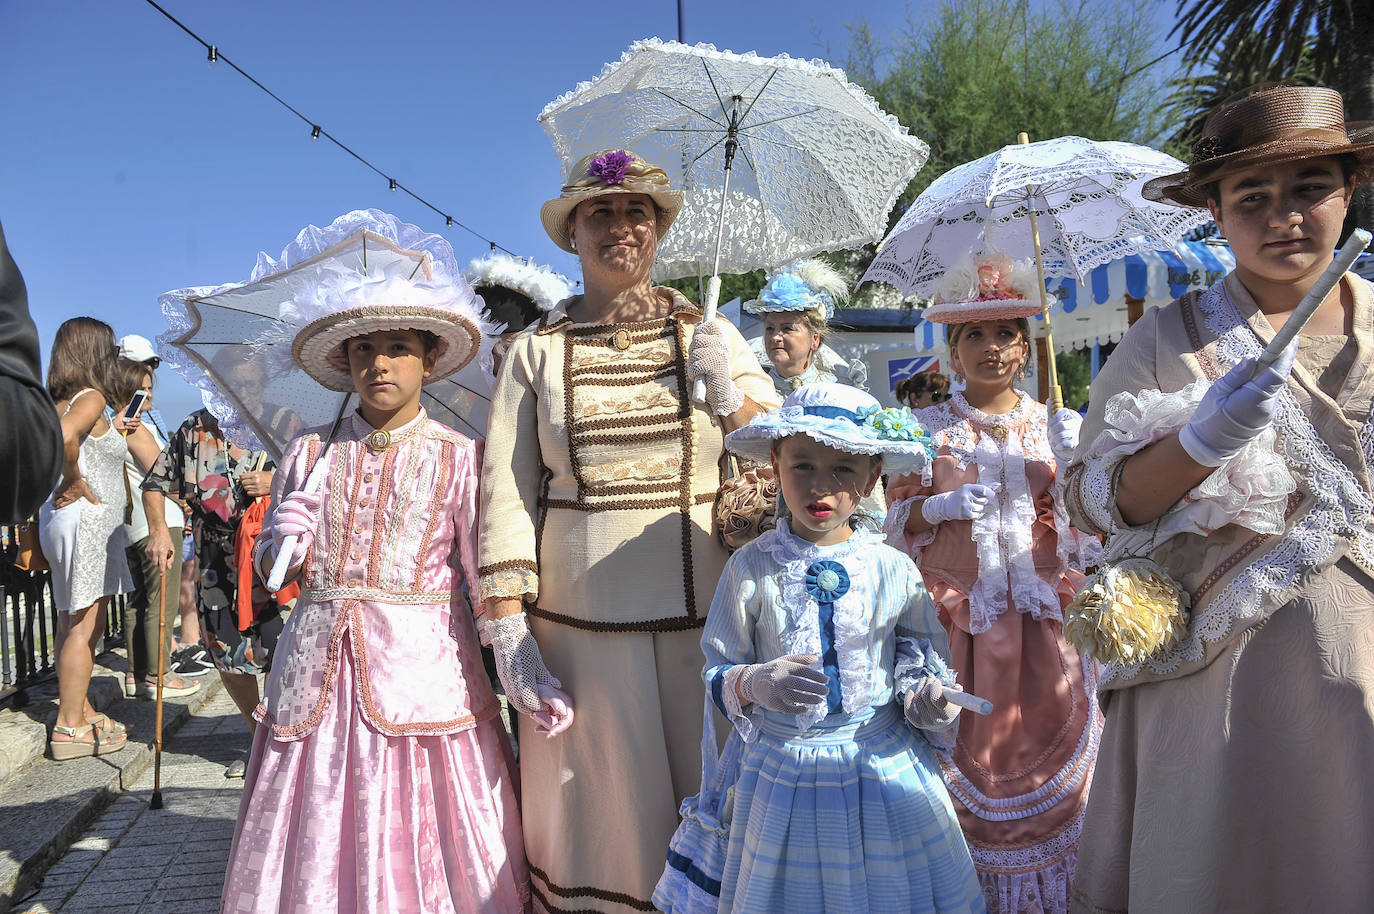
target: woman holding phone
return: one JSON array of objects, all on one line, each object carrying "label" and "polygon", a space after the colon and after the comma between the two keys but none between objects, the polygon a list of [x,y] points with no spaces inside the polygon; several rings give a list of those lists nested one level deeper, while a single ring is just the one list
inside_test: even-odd
[{"label": "woman holding phone", "polygon": [[[57,330],[50,356],[47,385],[60,416],[64,445],[64,466],[58,487],[40,509],[40,539],[51,568],[55,607],[63,617],[65,634],[58,651],[59,710],[49,743],[53,759],[63,760],[120,751],[127,741],[125,727],[94,711],[87,698],[96,645],[102,635],[110,596],[131,589],[122,528],[126,491],[122,474],[125,455],[131,451],[146,469],[156,458],[159,447],[137,419],[127,420],[123,415],[139,386],[116,372],[116,342],[110,326],[94,318],[80,317],[66,321]],[[108,422],[104,416],[107,405],[121,411]]]}]

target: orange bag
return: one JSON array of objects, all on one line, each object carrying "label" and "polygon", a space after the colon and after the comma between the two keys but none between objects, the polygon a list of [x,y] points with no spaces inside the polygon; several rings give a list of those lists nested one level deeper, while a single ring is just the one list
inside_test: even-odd
[{"label": "orange bag", "polygon": [[[239,631],[246,631],[255,621],[252,596],[255,582],[252,564],[252,549],[257,536],[262,531],[266,517],[269,498],[262,497],[256,499],[248,506],[235,534],[236,605]],[[297,598],[300,592],[299,584],[293,582],[282,587],[274,596],[278,605],[284,605]]]},{"label": "orange bag", "polygon": [[18,524],[13,528],[18,549],[14,564],[20,570],[38,573],[50,570],[50,566],[42,550],[39,534],[38,523],[36,519],[27,523]]}]

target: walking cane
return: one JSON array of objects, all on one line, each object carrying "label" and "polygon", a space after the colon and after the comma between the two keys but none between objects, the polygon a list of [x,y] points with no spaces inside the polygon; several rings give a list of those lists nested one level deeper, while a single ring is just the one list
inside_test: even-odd
[{"label": "walking cane", "polygon": [[166,657],[165,642],[167,577],[169,568],[161,574],[160,599],[158,605],[159,614],[157,676],[155,698],[154,775],[154,785],[150,803],[150,809],[158,810],[164,808],[161,791],[160,768],[162,749],[164,665]]}]

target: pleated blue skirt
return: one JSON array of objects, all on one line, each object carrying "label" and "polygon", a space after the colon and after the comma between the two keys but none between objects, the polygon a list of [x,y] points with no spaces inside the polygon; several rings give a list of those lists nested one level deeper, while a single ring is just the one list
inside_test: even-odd
[{"label": "pleated blue skirt", "polygon": [[734,791],[728,854],[722,881],[720,911],[748,914],[807,911],[846,914],[861,912],[982,912],[986,910],[976,874],[932,749],[911,729],[894,704],[855,715],[834,714],[805,732],[797,732],[793,717],[764,712],[757,739],[746,746]]}]

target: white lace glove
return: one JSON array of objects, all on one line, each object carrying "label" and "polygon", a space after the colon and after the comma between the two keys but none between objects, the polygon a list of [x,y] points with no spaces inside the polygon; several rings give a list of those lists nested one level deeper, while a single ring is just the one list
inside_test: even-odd
[{"label": "white lace glove", "polygon": [[828,690],[827,676],[809,665],[818,661],[815,655],[788,655],[768,662],[747,666],[737,680],[741,696],[748,702],[773,711],[791,714],[802,713],[807,707],[825,702]]},{"label": "white lace glove", "polygon": [[1271,425],[1277,406],[1277,399],[1290,373],[1297,351],[1295,340],[1275,362],[1252,379],[1256,358],[1245,359],[1214,383],[1202,399],[1189,422],[1179,433],[1179,442],[1192,459],[1204,466],[1219,467]]},{"label": "white lace glove", "polygon": [[531,716],[536,722],[538,731],[545,731],[552,737],[564,731],[572,723],[573,713],[570,697],[560,689],[561,682],[548,671],[536,641],[529,629],[526,615],[522,612],[498,619],[487,618],[479,625],[482,642],[492,648],[499,678],[504,688],[508,702],[518,711]]},{"label": "white lace glove", "polygon": [[1061,409],[1056,411],[1047,406],[1048,416],[1048,431],[1049,443],[1056,462],[1061,468],[1067,466],[1071,461],[1079,442],[1082,420],[1081,414],[1069,409]]},{"label": "white lace glove", "polygon": [[936,677],[927,674],[914,687],[907,692],[904,701],[904,715],[914,728],[929,730],[943,730],[951,725],[959,713],[961,709],[943,697],[945,689]]},{"label": "white lace glove", "polygon": [[718,320],[700,323],[694,332],[687,357],[686,374],[693,383],[699,377],[704,378],[706,385],[706,403],[716,416],[730,415],[745,405],[745,395],[734,382],[730,368],[729,349],[725,331]]},{"label": "white lace glove", "polygon": [[276,507],[273,514],[271,532],[275,554],[280,554],[285,540],[290,534],[297,537],[289,562],[288,570],[293,570],[302,564],[313,542],[321,500],[321,494],[292,491]]},{"label": "white lace glove", "polygon": [[933,525],[952,520],[973,520],[981,517],[989,511],[996,494],[992,488],[978,483],[967,483],[950,492],[935,494],[926,498],[921,505],[921,513],[925,520]]}]

